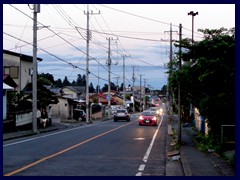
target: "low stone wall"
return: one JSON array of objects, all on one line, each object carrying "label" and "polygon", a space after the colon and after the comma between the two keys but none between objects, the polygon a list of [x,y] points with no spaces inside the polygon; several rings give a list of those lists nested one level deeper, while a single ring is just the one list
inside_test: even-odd
[{"label": "low stone wall", "polygon": [[94,119],[98,119],[103,118],[103,112],[101,111],[99,112],[98,112],[94,114],[91,115],[91,118]]}]

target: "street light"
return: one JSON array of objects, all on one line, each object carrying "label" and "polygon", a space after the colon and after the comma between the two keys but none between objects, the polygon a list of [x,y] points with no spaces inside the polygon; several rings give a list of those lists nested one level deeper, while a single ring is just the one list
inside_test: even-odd
[{"label": "street light", "polygon": [[198,15],[198,12],[195,12],[191,11],[187,14],[192,16],[192,43],[193,45],[194,37],[194,16]]},{"label": "street light", "polygon": [[[194,39],[194,16],[198,15],[198,12],[195,12],[191,11],[187,14],[192,16],[192,45],[193,47]],[[192,103],[190,103],[190,109],[191,115],[193,112],[193,116],[194,115],[193,111],[194,113],[194,107]],[[191,68],[194,64],[195,65],[193,60],[195,55],[195,49],[193,49],[193,55],[192,62],[190,61],[192,65],[191,64]]]}]

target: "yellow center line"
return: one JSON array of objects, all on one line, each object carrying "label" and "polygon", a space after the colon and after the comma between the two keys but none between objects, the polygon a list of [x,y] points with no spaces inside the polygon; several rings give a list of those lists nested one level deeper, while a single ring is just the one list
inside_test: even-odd
[{"label": "yellow center line", "polygon": [[84,141],[74,145],[70,147],[53,154],[49,156],[43,158],[39,160],[25,166],[14,171],[10,172],[6,174],[3,175],[6,176],[11,176],[20,172],[34,166],[43,162],[47,160],[62,154],[84,144],[98,138],[110,133],[133,123],[138,120],[136,120],[131,122],[118,127],[111,130],[110,130],[98,135]]}]

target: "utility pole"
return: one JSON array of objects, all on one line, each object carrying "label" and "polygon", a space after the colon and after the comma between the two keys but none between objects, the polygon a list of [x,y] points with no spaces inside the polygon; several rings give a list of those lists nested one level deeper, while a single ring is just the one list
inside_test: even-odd
[{"label": "utility pole", "polygon": [[100,87],[100,83],[99,70],[99,63],[98,65],[98,85],[97,92],[99,95]]},{"label": "utility pole", "polygon": [[[90,38],[89,21],[89,4],[87,4],[87,14],[84,10],[84,14],[88,15],[87,16],[87,31],[86,48],[86,121],[88,125],[90,123],[89,108],[89,73],[90,75],[89,68],[89,44]],[[94,14],[92,11],[91,14]],[[100,10],[99,13],[96,14],[100,14]]]},{"label": "utility pole", "polygon": [[[143,106],[141,105],[143,105],[142,98],[142,74],[140,74],[140,104],[141,110]],[[145,101],[144,98],[143,100]],[[144,86],[144,88],[145,88],[145,87]],[[144,97],[145,97],[145,96],[144,95]]]},{"label": "utility pole", "polygon": [[135,97],[134,92],[134,86],[135,78],[134,65],[133,68],[133,77],[132,75],[133,83],[132,91],[133,97],[133,114],[135,111],[135,106],[134,95]]},{"label": "utility pole", "polygon": [[125,79],[125,57],[131,57],[128,55],[129,56],[125,55],[122,55],[123,59],[123,104],[125,108],[126,104],[126,94]]},{"label": "utility pole", "polygon": [[142,77],[141,79],[142,75],[140,73],[140,109],[142,106],[142,98],[141,89],[142,91],[141,85],[142,87],[141,81]]},{"label": "utility pole", "polygon": [[[108,103],[108,119],[112,118],[110,117],[111,111],[110,113],[111,98],[110,92],[111,80],[111,75],[110,77],[111,73],[111,62],[112,64],[111,59],[111,46],[110,48],[111,44],[111,40],[114,40],[113,38],[109,38],[111,37],[107,38],[108,42],[108,59],[107,63],[108,67],[108,93],[107,97]],[[117,40],[116,38],[115,41],[116,40]]]},{"label": "utility pole", "polygon": [[172,50],[172,45],[173,41],[172,37],[172,33],[175,32],[177,33],[179,31],[172,31],[172,23],[170,23],[170,31],[163,31],[166,32],[170,32],[170,57],[169,55],[170,69],[168,79],[167,92],[167,96],[169,103],[169,107],[172,107],[172,96],[171,98],[172,93],[172,89],[171,89],[169,84],[169,80],[172,74],[172,53],[173,55]]},{"label": "utility pole", "polygon": [[144,102],[144,106],[143,110],[145,110],[146,106],[146,96],[145,98],[146,94],[145,89],[146,83],[146,79],[144,79],[144,92],[143,90],[144,94],[143,96],[144,100],[143,98]]},{"label": "utility pole", "polygon": [[117,79],[117,91],[119,91],[118,81],[120,77],[118,76],[117,76],[113,78]]},{"label": "utility pole", "polygon": [[[179,128],[178,133],[179,141],[181,144],[181,84],[179,80],[178,85],[178,107],[179,123]],[[181,43],[182,39],[182,24],[180,24],[179,27],[179,72],[181,69],[181,64],[182,62],[181,63],[182,53],[182,41]]]},{"label": "utility pole", "polygon": [[32,87],[32,112],[33,128],[33,132],[36,133],[37,133],[38,129],[37,128],[37,13],[40,13],[40,4],[34,4],[34,10],[33,27],[33,70]]}]

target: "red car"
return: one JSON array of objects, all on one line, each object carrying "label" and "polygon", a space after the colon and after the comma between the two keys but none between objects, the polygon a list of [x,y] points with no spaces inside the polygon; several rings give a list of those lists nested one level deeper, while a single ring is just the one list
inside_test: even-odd
[{"label": "red car", "polygon": [[140,114],[139,119],[139,125],[150,125],[157,126],[158,124],[158,119],[156,113],[151,111],[144,111]]}]

